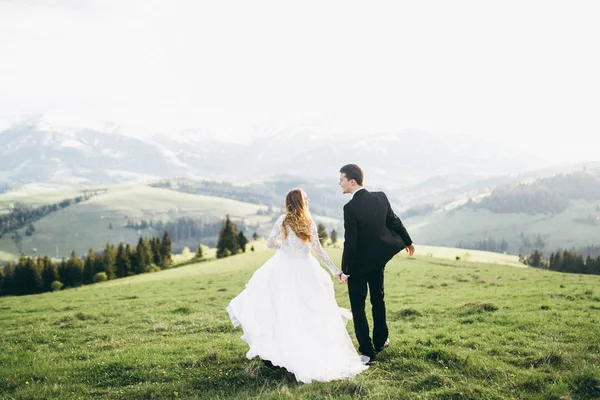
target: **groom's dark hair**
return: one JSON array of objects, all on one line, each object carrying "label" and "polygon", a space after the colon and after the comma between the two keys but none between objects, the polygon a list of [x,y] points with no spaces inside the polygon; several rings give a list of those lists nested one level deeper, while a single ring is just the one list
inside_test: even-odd
[{"label": "groom's dark hair", "polygon": [[364,174],[362,170],[358,165],[354,164],[347,164],[340,169],[340,173],[344,173],[346,177],[349,181],[350,180],[354,179],[359,186],[363,185]]}]

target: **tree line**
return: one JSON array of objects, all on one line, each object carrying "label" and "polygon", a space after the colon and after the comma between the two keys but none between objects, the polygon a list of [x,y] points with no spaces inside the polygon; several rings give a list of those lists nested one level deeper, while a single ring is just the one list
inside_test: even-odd
[{"label": "tree line", "polygon": [[[179,252],[185,247],[193,248],[197,243],[202,242],[210,246],[216,245],[222,226],[222,221],[217,222],[191,218],[189,217],[181,217],[174,221],[164,222],[160,220],[156,221],[152,220],[138,220],[128,219],[126,225],[127,228],[139,230],[152,229],[160,232],[167,231],[173,242],[174,252]],[[248,230],[247,224],[243,220],[239,222],[239,230]]]},{"label": "tree line", "polygon": [[[228,215],[222,222],[217,244],[217,258],[223,258],[245,252],[248,241],[242,230],[239,230],[236,224],[232,222]],[[332,245],[335,246],[338,240],[337,232],[333,229],[329,235],[324,224],[320,223],[317,226],[318,238],[322,246],[330,238]],[[257,233],[255,232],[252,237],[255,240],[259,239]],[[255,250],[252,246],[251,251]]]},{"label": "tree line", "polygon": [[[512,254],[525,254],[536,249],[543,250],[546,246],[546,241],[540,234],[534,235],[529,235],[524,232],[520,232],[517,236],[510,238],[510,242],[504,238],[500,239],[489,237],[479,240],[468,241],[464,240],[458,241],[455,245],[456,248],[487,251],[501,253],[511,253],[511,246],[513,247]],[[519,248],[514,249],[515,245]]]},{"label": "tree line", "polygon": [[173,180],[164,180],[151,184],[152,187],[170,189],[192,194],[199,194],[227,198],[254,204],[267,205],[277,204],[279,200],[274,193],[265,190],[264,186],[260,184],[252,184],[245,186],[238,186],[228,182],[220,182],[203,180],[199,181]]},{"label": "tree line", "polygon": [[476,250],[486,251],[500,253],[504,253],[508,251],[509,244],[505,239],[497,240],[493,238],[484,238],[486,239],[471,241],[461,241],[457,242],[455,247],[458,248]]},{"label": "tree line", "polygon": [[[297,178],[283,178],[267,182],[253,183],[246,185],[236,185],[228,182],[200,181],[181,179],[162,180],[149,186],[194,194],[199,194],[232,199],[255,204],[270,206],[270,211],[281,202],[290,188],[297,187],[303,187],[311,198],[311,209],[315,214],[338,218],[342,217],[342,210],[345,200],[339,197],[335,185],[327,186]],[[268,210],[265,215],[271,215]]]},{"label": "tree line", "polygon": [[132,246],[121,242],[116,246],[107,242],[103,251],[95,252],[91,248],[85,258],[80,258],[74,251],[68,259],[63,258],[60,262],[54,262],[47,257],[32,258],[22,254],[16,264],[8,263],[3,269],[0,265],[0,295],[27,295],[59,290],[63,288],[75,287],[129,276],[148,272],[152,272],[167,268],[172,264],[171,239],[166,231],[162,237],[140,238],[137,245]]},{"label": "tree line", "polygon": [[600,275],[600,256],[594,258],[590,253],[584,259],[584,255],[575,251],[561,250],[551,253],[550,258],[546,258],[541,250],[535,250],[526,258],[521,257],[521,261],[532,267],[546,269],[554,271],[573,273]]}]

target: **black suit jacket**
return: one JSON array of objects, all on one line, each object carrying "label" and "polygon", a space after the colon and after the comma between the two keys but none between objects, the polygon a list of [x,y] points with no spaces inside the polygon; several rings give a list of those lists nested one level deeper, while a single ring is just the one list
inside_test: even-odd
[{"label": "black suit jacket", "polygon": [[383,268],[392,257],[407,246],[412,244],[412,240],[403,224],[393,211],[385,193],[381,192],[371,192],[363,189],[354,193],[353,198],[344,207],[344,216],[345,238],[342,262],[342,270],[346,275],[362,276]]}]

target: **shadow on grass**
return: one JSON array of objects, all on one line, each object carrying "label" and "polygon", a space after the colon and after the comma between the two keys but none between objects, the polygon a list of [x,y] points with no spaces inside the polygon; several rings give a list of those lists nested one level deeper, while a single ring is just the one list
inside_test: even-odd
[{"label": "shadow on grass", "polygon": [[368,395],[368,389],[359,382],[352,380],[343,380],[328,382],[314,382],[309,385],[298,382],[293,374],[282,368],[265,366],[261,360],[256,359],[248,363],[245,359],[241,359],[236,362],[234,367],[226,373],[221,373],[198,377],[188,383],[193,391],[201,391],[207,398],[226,397],[242,397],[247,398],[265,395],[269,393],[281,396],[289,396],[293,393],[300,394],[304,392],[313,396],[318,395],[318,398],[333,396],[348,396],[354,398]]}]

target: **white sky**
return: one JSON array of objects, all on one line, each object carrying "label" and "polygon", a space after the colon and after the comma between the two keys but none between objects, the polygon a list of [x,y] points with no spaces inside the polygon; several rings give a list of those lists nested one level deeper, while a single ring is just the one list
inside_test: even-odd
[{"label": "white sky", "polygon": [[0,0],[0,125],[5,126],[25,114],[42,113],[51,123],[98,127],[115,122],[123,133],[143,134],[188,129],[236,141],[246,141],[258,134],[309,125],[322,132],[395,132],[416,127],[441,134],[481,136],[515,146],[534,146],[549,157],[568,161],[600,159],[600,2],[594,1],[364,1],[182,1],[72,0],[68,1]]}]

